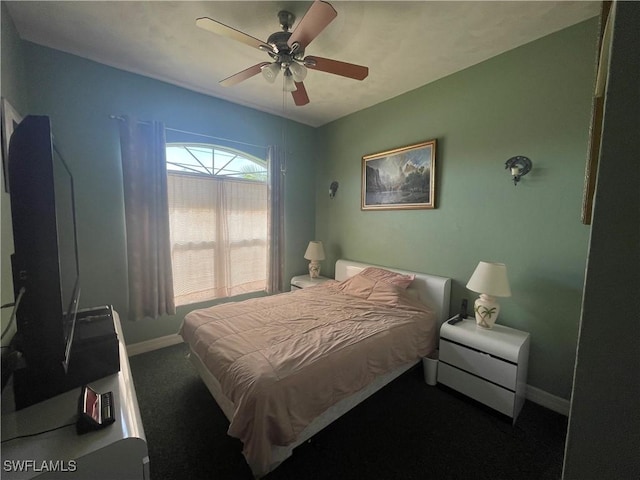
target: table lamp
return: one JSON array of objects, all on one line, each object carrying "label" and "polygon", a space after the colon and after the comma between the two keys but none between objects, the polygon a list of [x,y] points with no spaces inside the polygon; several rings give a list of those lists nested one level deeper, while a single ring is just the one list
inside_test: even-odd
[{"label": "table lamp", "polygon": [[325,255],[322,242],[320,241],[310,241],[305,253],[304,256],[305,259],[310,260],[309,267],[309,272],[310,278],[317,278],[320,276],[320,272],[321,268],[320,261],[325,259]]},{"label": "table lamp", "polygon": [[507,297],[511,296],[511,292],[507,276],[507,272],[506,265],[501,263],[495,263],[480,261],[466,286],[468,289],[481,294],[475,302],[474,308],[477,325],[484,328],[491,329],[497,320],[500,310],[500,306],[495,297]]}]

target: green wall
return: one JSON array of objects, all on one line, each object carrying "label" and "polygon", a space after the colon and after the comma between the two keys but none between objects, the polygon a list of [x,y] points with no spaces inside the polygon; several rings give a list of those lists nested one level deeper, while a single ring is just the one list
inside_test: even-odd
[{"label": "green wall", "polygon": [[[339,257],[448,276],[453,279],[451,307],[454,313],[462,298],[474,299],[478,295],[464,288],[479,260],[507,263],[513,297],[503,299],[499,323],[528,331],[532,337],[528,384],[563,398],[569,399],[580,313],[589,228],[581,224],[581,207],[594,71],[597,24],[596,18],[506,53],[448,77],[322,127],[319,132],[325,160],[318,175],[316,238],[325,242],[328,255],[326,270]],[[436,209],[407,211],[361,211],[361,156],[428,140],[437,138],[436,181]],[[533,170],[515,187],[503,164],[514,155],[527,155],[533,162]],[[341,183],[337,196],[329,200],[328,187],[333,179]]]},{"label": "green wall", "polygon": [[[56,144],[73,172],[78,200],[77,211],[82,291],[81,306],[86,307],[112,303],[123,319],[123,328],[126,342],[131,344],[177,332],[184,314],[194,307],[178,309],[178,315],[135,322],[127,321],[126,257],[125,250],[124,209],[117,121],[108,116],[127,114],[143,120],[160,120],[171,128],[264,146],[279,143],[283,137],[281,129],[286,129],[288,159],[285,186],[285,216],[286,232],[285,279],[306,270],[303,251],[314,232],[315,205],[313,201],[314,177],[308,173],[313,170],[313,153],[317,134],[315,129],[271,115],[120,70],[27,42],[20,42],[27,69],[27,87],[29,104],[24,113],[50,115]],[[176,132],[168,132],[168,138],[180,139]],[[3,227],[10,224],[3,210]],[[264,155],[266,150],[259,148],[251,151]]]}]

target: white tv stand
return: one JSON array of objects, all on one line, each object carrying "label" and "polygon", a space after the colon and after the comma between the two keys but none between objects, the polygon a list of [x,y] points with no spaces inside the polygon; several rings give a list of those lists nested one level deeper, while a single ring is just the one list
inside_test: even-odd
[{"label": "white tv stand", "polygon": [[12,440],[2,444],[1,455],[2,463],[0,476],[4,479],[50,479],[57,478],[72,479],[121,480],[125,479],[146,480],[150,479],[148,451],[146,440],[118,314],[114,311],[114,322],[119,341],[120,372],[90,383],[91,388],[101,393],[113,391],[116,414],[116,422],[103,429],[81,435],[77,435],[75,425],[80,387],[18,411],[14,407],[12,385],[7,385],[2,394],[2,442],[13,438],[45,431],[69,424],[71,425],[34,436]]}]

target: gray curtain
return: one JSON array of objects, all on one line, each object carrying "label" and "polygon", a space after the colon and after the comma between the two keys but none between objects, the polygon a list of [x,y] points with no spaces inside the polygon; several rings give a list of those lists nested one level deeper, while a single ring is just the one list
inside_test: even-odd
[{"label": "gray curtain", "polygon": [[269,212],[269,220],[268,237],[269,249],[267,285],[267,293],[276,293],[284,291],[283,275],[284,271],[284,190],[285,158],[282,149],[277,146],[269,146],[267,151],[269,186],[268,190]]},{"label": "gray curtain", "polygon": [[129,306],[129,319],[138,320],[147,317],[156,318],[165,314],[175,314],[171,260],[169,219],[168,208],[165,139],[164,125],[159,122],[140,122],[126,116],[120,124],[121,155],[122,161],[127,245]]}]

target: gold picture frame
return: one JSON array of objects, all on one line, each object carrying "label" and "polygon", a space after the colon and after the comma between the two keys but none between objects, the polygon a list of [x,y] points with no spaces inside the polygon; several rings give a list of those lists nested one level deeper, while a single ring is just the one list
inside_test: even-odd
[{"label": "gold picture frame", "polygon": [[362,179],[361,210],[422,209],[435,209],[436,189],[435,183],[436,139],[378,153],[362,156]]},{"label": "gold picture frame", "polygon": [[612,37],[613,22],[612,7],[612,1],[604,1],[601,7],[598,63],[596,85],[592,106],[592,114],[590,127],[588,156],[585,171],[581,220],[583,224],[590,225],[592,221],[593,205],[599,161],[605,101],[605,92],[608,74],[609,50]]}]

